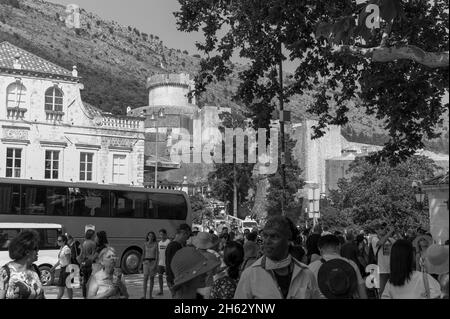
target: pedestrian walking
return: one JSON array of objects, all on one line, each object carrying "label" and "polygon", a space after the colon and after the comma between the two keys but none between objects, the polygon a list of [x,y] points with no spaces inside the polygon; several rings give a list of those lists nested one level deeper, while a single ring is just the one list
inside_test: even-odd
[{"label": "pedestrian walking", "polygon": [[88,293],[87,295],[88,299],[128,299],[129,297],[125,281],[122,275],[120,268],[116,268],[116,263],[118,259],[114,248],[108,246],[101,251],[98,256],[99,264],[101,265],[101,269],[97,272],[92,274],[88,284]]},{"label": "pedestrian walking", "polygon": [[291,224],[287,218],[282,216],[276,216],[269,219],[265,225],[262,234],[264,243],[263,246],[264,255],[244,271],[241,275],[234,297],[236,299],[314,299],[319,297],[319,291],[317,283],[313,273],[309,270],[307,266],[299,262],[289,254],[289,243],[293,238],[293,232],[291,228]]},{"label": "pedestrian walking", "polygon": [[208,271],[209,272],[221,264],[216,261],[205,258],[195,247],[185,247],[180,249],[174,254],[169,267],[173,272],[174,279],[171,288],[173,291],[173,299],[196,299],[199,297],[197,290],[204,287]]},{"label": "pedestrian walking", "polygon": [[392,237],[395,230],[392,226],[388,227],[387,223],[383,223],[375,229],[377,236],[372,236],[370,244],[377,262],[379,273],[379,288],[380,294],[384,291],[384,287],[389,278],[390,274],[390,254],[391,248],[395,241]]},{"label": "pedestrian walking", "polygon": [[174,274],[171,268],[171,262],[177,251],[181,249],[185,246],[188,239],[191,233],[191,229],[189,225],[185,224],[181,224],[178,228],[174,240],[169,243],[166,249],[165,253],[166,261],[165,260],[166,268],[166,280],[170,290],[171,290],[172,296],[174,296],[174,292],[173,288],[174,284]]},{"label": "pedestrian walking", "polygon": [[362,277],[358,267],[353,261],[343,257],[340,254],[340,241],[338,237],[334,235],[326,235],[319,238],[318,246],[321,253],[321,259],[313,262],[309,265],[309,269],[313,272],[318,282],[321,294],[321,297],[329,299],[367,299],[365,287],[365,282]]},{"label": "pedestrian walking", "polygon": [[167,232],[165,229],[161,229],[160,228],[159,233],[161,239],[158,244],[158,272],[159,286],[160,290],[157,294],[158,296],[162,296],[163,294],[163,276],[166,272],[166,254],[165,254],[167,246],[169,245],[170,241],[167,236]]},{"label": "pedestrian walking", "polygon": [[258,234],[254,232],[252,232],[247,235],[247,241],[244,245],[243,247],[244,253],[244,260],[242,264],[241,269],[242,271],[249,267],[250,266],[255,262],[258,260],[259,251],[259,247],[257,243],[256,242]]},{"label": "pedestrian walking", "polygon": [[[200,232],[194,238],[192,243],[195,248],[207,259],[217,263],[220,267],[221,262],[220,258],[212,251],[210,251],[219,245],[219,238],[212,235],[206,232]],[[212,269],[207,275],[204,287],[198,289],[198,293],[205,299],[209,299],[211,295],[211,290],[214,283],[214,277],[218,270],[219,269]]]},{"label": "pedestrian walking", "polygon": [[230,242],[225,246],[224,253],[224,262],[226,267],[223,271],[223,275],[220,276],[214,281],[211,292],[211,299],[233,299],[239,279],[240,275],[240,269],[242,264],[244,260],[244,250],[241,244],[236,242]]},{"label": "pedestrian walking", "polygon": [[87,296],[87,284],[90,277],[92,273],[92,266],[96,255],[95,254],[97,245],[94,240],[95,236],[95,231],[91,229],[88,229],[85,234],[85,239],[81,247],[81,252],[78,261],[80,266],[82,293],[84,298],[88,297]]},{"label": "pedestrian walking", "polygon": [[149,278],[150,280],[149,300],[153,298],[152,296],[154,284],[154,279],[157,271],[158,257],[159,252],[158,249],[158,245],[155,232],[149,232],[146,236],[142,251],[143,251],[142,259],[141,263],[143,267],[144,280],[143,283],[143,295],[142,299],[146,299],[147,295],[148,282]]},{"label": "pedestrian walking", "polygon": [[415,238],[412,242],[415,252],[415,262],[416,270],[421,271],[427,271],[425,267],[425,253],[429,247],[433,244],[433,240],[431,236],[425,235],[420,235]]},{"label": "pedestrian walking", "polygon": [[67,289],[67,294],[69,299],[73,299],[73,289],[66,286],[66,280],[69,276],[69,272],[67,272],[67,267],[71,261],[71,250],[68,245],[68,240],[67,236],[63,235],[59,235],[57,239],[57,243],[60,248],[58,255],[58,261],[50,270],[51,273],[54,273],[56,268],[60,265],[60,272],[58,281],[57,285],[58,289],[57,299],[61,299],[63,296],[66,289]]},{"label": "pedestrian walking", "polygon": [[393,245],[390,254],[390,276],[381,297],[383,299],[423,299],[438,298],[440,295],[440,284],[429,274],[415,270],[414,263],[414,249],[410,241],[406,240],[398,240]]},{"label": "pedestrian walking", "polygon": [[0,299],[45,299],[43,287],[38,273],[33,263],[38,260],[39,242],[39,234],[35,231],[24,230],[12,239],[8,246],[9,257],[12,261],[3,266],[0,270]]}]

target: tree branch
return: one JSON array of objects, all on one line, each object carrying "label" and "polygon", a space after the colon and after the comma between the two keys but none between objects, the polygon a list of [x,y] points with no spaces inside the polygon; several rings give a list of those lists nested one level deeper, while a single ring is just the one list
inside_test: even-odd
[{"label": "tree branch", "polygon": [[333,53],[349,54],[368,58],[375,62],[388,62],[403,59],[412,60],[431,68],[442,68],[449,67],[449,51],[437,53],[433,52],[427,52],[418,47],[412,45],[408,45],[400,47],[383,47],[363,48],[355,46],[343,45],[338,46],[333,46]]}]

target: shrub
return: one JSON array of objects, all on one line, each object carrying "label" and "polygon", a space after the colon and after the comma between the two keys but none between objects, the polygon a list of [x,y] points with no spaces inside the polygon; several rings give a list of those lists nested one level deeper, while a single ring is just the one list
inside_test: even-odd
[{"label": "shrub", "polygon": [[0,4],[3,4],[11,6],[15,8],[20,9],[20,5],[18,0],[0,0]]}]

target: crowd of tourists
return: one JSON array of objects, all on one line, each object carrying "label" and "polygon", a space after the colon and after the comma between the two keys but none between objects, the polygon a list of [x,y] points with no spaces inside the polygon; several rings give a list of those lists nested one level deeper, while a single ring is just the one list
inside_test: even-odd
[{"label": "crowd of tourists", "polygon": [[[449,299],[449,250],[448,241],[443,245],[435,243],[431,235],[423,232],[400,234],[392,227],[384,224],[362,231],[330,231],[317,226],[311,229],[299,230],[290,219],[277,215],[267,220],[263,229],[237,234],[224,227],[218,235],[215,231],[201,232],[185,224],[179,226],[173,239],[169,239],[166,229],[160,229],[157,234],[153,231],[148,232],[143,240],[140,264],[143,274],[143,290],[142,299],[152,299],[156,276],[158,279],[158,295],[164,295],[164,279],[173,299],[179,299]],[[72,264],[79,265],[81,276],[81,287],[84,298],[93,299],[128,298],[127,283],[118,267],[116,252],[108,243],[106,232],[87,230],[84,242],[79,244],[69,235],[59,235],[57,241],[60,248],[57,262],[51,270],[61,267],[58,283],[59,290],[57,298],[62,298],[66,290],[68,298],[73,298],[73,286],[66,284],[74,280],[66,269]],[[34,266],[38,253],[38,234],[33,231],[22,231],[8,246],[11,261],[0,269],[0,299],[45,298],[38,268]]]}]

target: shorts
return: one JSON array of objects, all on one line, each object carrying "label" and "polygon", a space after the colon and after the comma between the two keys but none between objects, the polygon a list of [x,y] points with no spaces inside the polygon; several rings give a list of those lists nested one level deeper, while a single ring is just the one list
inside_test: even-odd
[{"label": "shorts", "polygon": [[161,275],[162,275],[166,272],[165,267],[165,266],[158,265],[158,274]]},{"label": "shorts", "polygon": [[144,275],[148,275],[152,277],[156,275],[156,260],[154,259],[145,259],[143,262],[143,273]]},{"label": "shorts", "polygon": [[57,284],[56,286],[59,287],[66,287],[66,280],[70,273],[66,272],[66,266],[62,267],[61,267]]}]

